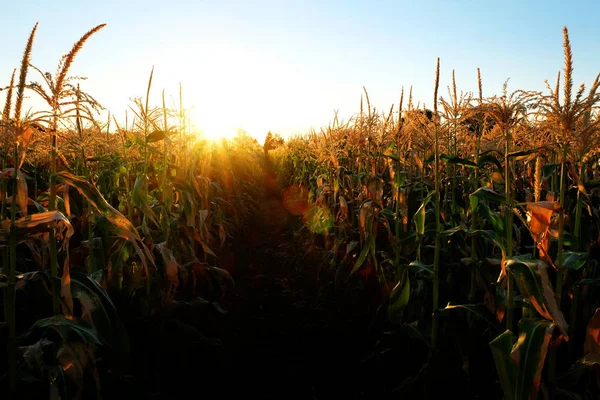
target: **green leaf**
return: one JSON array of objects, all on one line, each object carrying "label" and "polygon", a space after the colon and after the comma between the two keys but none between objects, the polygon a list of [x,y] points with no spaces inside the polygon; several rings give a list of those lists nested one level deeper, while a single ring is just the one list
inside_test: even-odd
[{"label": "green leaf", "polygon": [[505,219],[496,213],[491,210],[488,204],[483,203],[479,203],[478,206],[479,214],[482,219],[489,222],[492,226],[492,227],[498,238],[504,237],[505,227]]},{"label": "green leaf", "polygon": [[486,322],[496,329],[498,329],[500,325],[496,318],[495,314],[490,311],[485,304],[481,303],[477,304],[472,304],[452,305],[448,304],[444,309],[440,309],[440,314],[446,313],[450,310],[462,309],[476,316],[482,320]]},{"label": "green leaf", "polygon": [[432,279],[433,277],[433,264],[426,264],[420,261],[414,261],[409,264],[409,270],[415,273],[416,276],[421,277],[428,279]]},{"label": "green leaf", "polygon": [[567,251],[563,253],[563,266],[564,266],[571,270],[578,270],[583,267],[586,263],[588,259],[589,255],[587,252],[575,252]]},{"label": "green leaf", "polygon": [[514,257],[506,261],[506,268],[511,271],[516,281],[523,296],[529,298],[531,303],[541,316],[549,320],[554,321],[557,326],[565,337],[568,337],[567,331],[568,326],[560,309],[557,304],[546,270],[547,267],[545,263],[536,259],[532,259],[528,256],[522,256],[520,257]]},{"label": "green leaf", "polygon": [[400,158],[398,156],[390,154],[383,154],[387,157],[395,161],[400,162]]},{"label": "green leaf", "polygon": [[369,236],[369,238],[365,244],[353,268],[350,273],[350,277],[360,269],[366,259],[368,255],[370,250],[371,244],[374,240],[372,236]]},{"label": "green leaf", "polygon": [[512,346],[512,335],[510,331],[504,332],[490,343],[492,352],[506,399],[519,400],[526,400],[536,397],[539,389],[541,374],[552,334],[555,328],[554,324],[548,321],[533,319],[522,319],[519,323],[519,337],[516,343]]},{"label": "green leaf", "polygon": [[62,315],[57,315],[55,316],[37,320],[31,328],[20,337],[23,338],[33,334],[35,331],[43,329],[51,329],[57,332],[66,343],[76,341],[77,338],[87,343],[99,345],[103,344],[95,329],[88,323],[82,320],[76,320],[68,319]]},{"label": "green leaf", "polygon": [[465,230],[468,236],[482,236],[489,240],[497,246],[502,250],[505,251],[505,246],[501,236],[493,230]]},{"label": "green leaf", "polygon": [[532,319],[523,319],[519,321],[519,337],[511,353],[512,360],[520,358],[516,390],[516,399],[529,399],[532,393],[538,394],[541,374],[548,349],[550,340],[555,327],[553,323],[547,321]]},{"label": "green leaf", "polygon": [[486,187],[482,187],[477,190],[468,196],[475,196],[479,200],[486,200],[486,201],[500,204],[505,202],[505,196],[496,192],[493,190]]},{"label": "green leaf", "polygon": [[399,238],[399,242],[402,243],[412,242],[416,242],[418,238],[416,231],[412,230],[411,230],[407,232],[401,232]]},{"label": "green leaf", "polygon": [[452,228],[442,231],[437,235],[440,237],[448,237],[452,236],[457,233],[463,231],[463,227],[461,226],[457,226],[453,228]]},{"label": "green leaf", "polygon": [[421,204],[419,208],[414,215],[414,222],[416,227],[416,231],[418,235],[423,236],[425,232],[425,226],[426,206],[432,198],[436,193],[436,190],[430,192]]},{"label": "green leaf", "polygon": [[390,294],[388,314],[391,321],[401,321],[402,310],[408,305],[410,297],[410,281],[407,273],[405,272],[403,277],[395,286]]},{"label": "green leaf", "polygon": [[585,182],[584,185],[586,191],[590,191],[593,189],[600,187],[600,180],[590,180],[592,181]]},{"label": "green leaf", "polygon": [[460,158],[456,156],[452,156],[445,154],[440,154],[440,159],[448,164],[452,164],[464,166],[470,168],[479,168],[479,165],[471,161]]},{"label": "green leaf", "polygon": [[142,174],[137,177],[133,187],[132,196],[132,203],[142,211],[154,224],[159,225],[157,218],[155,214],[151,208],[148,203],[148,194],[147,190],[148,186],[148,177],[146,174]]},{"label": "green leaf", "polygon": [[504,393],[504,398],[507,400],[515,400],[515,393],[518,371],[518,367],[510,356],[513,345],[513,336],[511,331],[507,330],[490,342],[491,351],[495,362],[496,367]]}]

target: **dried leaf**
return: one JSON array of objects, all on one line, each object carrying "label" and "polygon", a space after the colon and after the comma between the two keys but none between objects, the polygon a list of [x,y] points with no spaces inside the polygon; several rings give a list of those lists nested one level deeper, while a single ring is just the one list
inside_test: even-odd
[{"label": "dried leaf", "polygon": [[71,286],[70,267],[68,253],[64,262],[63,267],[61,279],[61,296],[64,302],[63,307],[63,314],[68,318],[73,318],[73,300],[71,292]]},{"label": "dried leaf", "polygon": [[70,206],[69,189],[69,185],[65,184],[63,188],[63,203],[64,201],[66,215],[69,216],[71,215]]},{"label": "dried leaf", "polygon": [[586,330],[586,337],[584,345],[584,355],[587,355],[591,353],[596,353],[600,354],[600,308],[597,308],[594,315],[588,324]]},{"label": "dried leaf", "polygon": [[155,246],[159,251],[162,257],[165,266],[166,272],[167,277],[170,283],[177,287],[179,283],[178,273],[180,267],[173,254],[172,250],[167,248],[165,242],[161,242],[163,243],[159,243]]}]

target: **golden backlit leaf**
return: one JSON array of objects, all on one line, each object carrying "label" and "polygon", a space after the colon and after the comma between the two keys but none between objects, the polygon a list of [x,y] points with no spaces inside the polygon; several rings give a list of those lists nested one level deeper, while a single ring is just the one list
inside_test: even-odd
[{"label": "golden backlit leaf", "polygon": [[600,353],[600,308],[597,308],[594,315],[588,324],[586,328],[586,338],[584,344],[584,355],[587,355],[591,353]]},{"label": "golden backlit leaf", "polygon": [[574,167],[571,163],[568,163],[568,171],[571,178],[576,184],[580,193],[581,193],[586,197],[588,197],[585,187],[581,181],[579,176]]},{"label": "golden backlit leaf", "polygon": [[[29,201],[28,196],[28,188],[25,176],[20,169],[17,169],[17,196],[16,201],[21,211],[21,216],[27,216],[28,212],[27,209],[27,205]],[[14,168],[8,168],[0,171],[0,179],[13,175]],[[1,200],[1,193],[0,198]]]},{"label": "golden backlit leaf", "polygon": [[27,213],[28,195],[28,188],[25,176],[20,169],[17,169],[17,202],[21,211],[21,216],[27,216],[28,212]]},{"label": "golden backlit leaf", "polygon": [[527,203],[527,208],[529,216],[529,220],[530,229],[534,239],[543,255],[546,255],[548,251],[549,241],[549,231],[552,215],[556,212],[560,211],[560,205],[558,202],[544,201],[534,202]]},{"label": "golden backlit leaf", "polygon": [[69,185],[66,185],[66,183],[63,187],[63,200],[65,207],[66,215],[69,216],[71,215],[70,206],[69,189]]},{"label": "golden backlit leaf", "polygon": [[364,241],[366,232],[368,218],[372,217],[374,212],[373,205],[371,201],[366,201],[362,206],[359,213],[359,223],[361,242]]},{"label": "golden backlit leaf", "polygon": [[[15,221],[15,226],[19,229],[25,230],[31,228],[35,228],[39,226],[53,222],[57,223],[60,233],[66,229],[65,241],[67,240],[74,234],[74,229],[67,218],[59,211],[48,211],[46,212],[29,215]],[[0,240],[6,240],[10,227],[11,220],[4,220],[0,226]]]},{"label": "golden backlit leaf", "polygon": [[339,197],[340,206],[337,217],[338,221],[341,215],[342,216],[343,216],[345,220],[348,220],[348,205],[344,197],[342,196]]},{"label": "golden backlit leaf", "polygon": [[64,304],[62,305],[63,311],[64,316],[68,318],[73,318],[73,300],[71,292],[71,287],[70,266],[68,254],[64,261],[61,279],[61,296],[63,300]]},{"label": "golden backlit leaf", "polygon": [[420,171],[423,167],[423,162],[416,151],[413,151],[412,154],[414,162],[416,163]]},{"label": "golden backlit leaf", "polygon": [[24,162],[25,156],[29,145],[33,136],[34,130],[33,128],[28,126],[22,132],[20,136],[20,146],[19,163],[18,168],[21,168]]},{"label": "golden backlit leaf", "polygon": [[93,356],[93,346],[83,342],[73,342],[69,343],[65,343],[59,350],[57,354],[57,359],[64,373],[78,388],[82,388],[84,384],[84,378],[87,366],[90,362],[94,363]]},{"label": "golden backlit leaf", "polygon": [[[519,322],[520,335],[511,352],[510,357],[518,368],[518,372],[519,378],[529,378],[528,381],[532,383],[532,387],[527,391],[529,383],[523,379],[519,379],[516,392],[517,398],[528,398],[535,399],[539,390],[541,379],[541,374],[551,338],[556,327],[554,324],[543,321],[524,319]],[[532,374],[532,376],[525,376],[526,373]]]},{"label": "golden backlit leaf", "polygon": [[502,174],[498,172],[493,172],[491,176],[492,181],[499,184],[504,183],[504,178]]},{"label": "golden backlit leaf", "polygon": [[57,174],[63,181],[78,190],[84,196],[91,206],[104,216],[112,224],[115,229],[115,234],[120,237],[131,242],[142,263],[147,276],[149,276],[148,263],[154,265],[154,260],[152,254],[145,245],[136,229],[130,221],[122,214],[108,203],[95,186],[83,178],[66,171],[62,171]]}]

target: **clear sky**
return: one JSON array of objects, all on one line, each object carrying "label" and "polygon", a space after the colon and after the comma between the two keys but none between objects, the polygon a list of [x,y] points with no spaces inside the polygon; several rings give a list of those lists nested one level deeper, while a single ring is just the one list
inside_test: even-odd
[{"label": "clear sky", "polygon": [[[0,84],[7,86],[12,68],[18,67],[27,36],[36,21],[40,23],[33,49],[32,63],[44,71],[54,72],[60,58],[85,31],[100,23],[106,23],[107,27],[92,37],[76,58],[71,74],[87,76],[81,86],[122,119],[131,97],[144,95],[150,69],[156,67],[150,101],[158,103],[162,89],[166,90],[168,100],[177,98],[179,81],[183,83],[185,104],[195,106],[194,121],[211,135],[230,134],[240,127],[261,140],[269,129],[287,136],[327,125],[336,109],[346,119],[359,109],[362,86],[367,86],[373,106],[386,110],[398,102],[401,88],[413,85],[414,99],[431,107],[436,57],[441,57],[441,95],[446,96],[452,69],[456,69],[458,89],[473,92],[476,88],[476,68],[481,67],[485,95],[498,94],[503,82],[511,77],[509,88],[543,90],[546,78],[553,83],[562,64],[562,26],[568,25],[574,54],[575,84],[585,81],[589,85],[600,70],[600,2],[596,1],[454,0],[418,1],[236,0],[171,0],[35,1],[23,0],[3,3],[0,25],[2,56],[0,60]],[[31,71],[30,79],[41,80]]]}]

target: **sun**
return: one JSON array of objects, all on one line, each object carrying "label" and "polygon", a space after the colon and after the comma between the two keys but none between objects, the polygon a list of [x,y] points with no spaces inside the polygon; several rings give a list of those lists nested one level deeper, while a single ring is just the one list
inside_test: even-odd
[{"label": "sun", "polygon": [[204,107],[194,105],[189,109],[191,128],[197,134],[198,138],[211,141],[218,141],[222,139],[230,139],[236,136],[237,132],[237,127],[225,115],[214,108]]}]

